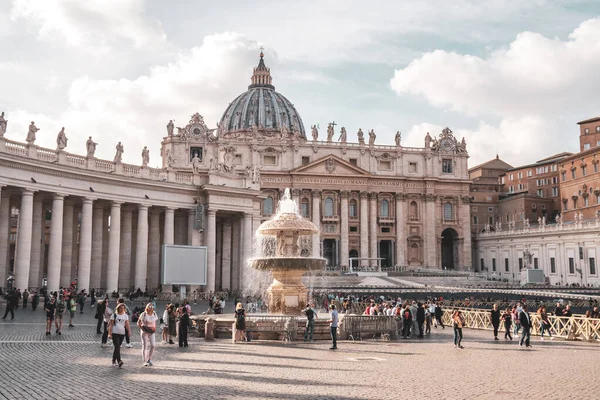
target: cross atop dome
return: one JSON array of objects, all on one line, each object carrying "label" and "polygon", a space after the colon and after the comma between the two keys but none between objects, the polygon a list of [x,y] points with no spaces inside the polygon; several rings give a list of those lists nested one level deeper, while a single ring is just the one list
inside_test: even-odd
[{"label": "cross atop dome", "polygon": [[253,74],[251,78],[251,84],[248,88],[261,87],[267,87],[273,89],[275,88],[272,84],[272,78],[270,74],[270,69],[265,66],[264,59],[264,55],[263,50],[265,49],[261,46],[260,58],[258,66],[253,69]]}]

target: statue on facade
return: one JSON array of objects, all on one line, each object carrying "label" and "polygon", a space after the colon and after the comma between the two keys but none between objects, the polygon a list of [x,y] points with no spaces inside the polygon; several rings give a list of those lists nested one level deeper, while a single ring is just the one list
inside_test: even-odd
[{"label": "statue on facade", "polygon": [[334,127],[332,123],[330,123],[328,124],[327,133],[327,142],[331,142],[333,140],[334,132]]},{"label": "statue on facade", "polygon": [[502,232],[502,225],[501,221],[497,220],[495,225],[496,231],[500,232],[501,230]]},{"label": "statue on facade", "polygon": [[172,168],[174,165],[176,160],[172,153],[170,149],[167,149],[167,168]]},{"label": "statue on facade", "polygon": [[360,127],[357,133],[358,141],[358,143],[364,145],[365,143],[364,138],[364,134],[361,128]]},{"label": "statue on facade", "polygon": [[282,124],[282,126],[280,130],[282,139],[283,138],[287,138],[288,134],[289,136],[289,131],[287,126],[285,125],[287,124]]},{"label": "statue on facade", "polygon": [[32,144],[35,142],[36,138],[36,132],[39,131],[39,128],[37,128],[34,122],[35,121],[32,121],[29,127],[28,132],[26,139],[26,140],[28,144]]},{"label": "statue on facade", "polygon": [[461,144],[457,144],[457,149],[459,153],[466,153],[467,151],[466,145],[466,141],[464,137],[463,137],[460,143]]},{"label": "statue on facade", "polygon": [[400,147],[401,143],[401,135],[400,131],[397,131],[396,135],[395,136],[395,143],[397,147]]},{"label": "statue on facade", "polygon": [[316,125],[312,125],[311,128],[313,141],[317,141],[318,139],[318,129]]},{"label": "statue on facade", "polygon": [[233,162],[234,156],[233,151],[231,148],[227,148],[229,149],[226,149],[223,157],[223,164],[220,166],[223,171],[228,173],[233,171]]},{"label": "statue on facade", "polygon": [[347,133],[345,127],[342,127],[341,130],[340,137],[339,135],[338,141],[340,141],[342,143],[346,143],[347,141]]},{"label": "statue on facade", "polygon": [[168,124],[167,123],[167,128],[168,136],[171,137],[173,136],[174,126],[173,120],[170,120]]},{"label": "statue on facade", "polygon": [[198,154],[194,154],[194,156],[192,159],[192,167],[193,173],[199,173],[200,171],[201,165],[201,161],[198,156]]},{"label": "statue on facade", "polygon": [[253,137],[258,137],[258,126],[255,124],[253,124],[251,130],[252,128],[252,133]]},{"label": "statue on facade", "polygon": [[431,137],[428,131],[425,137],[425,147],[426,149],[431,147],[432,138]]},{"label": "statue on facade", "polygon": [[272,126],[272,117],[271,112],[270,110],[266,110],[266,126],[267,128],[271,128]]},{"label": "statue on facade", "polygon": [[8,122],[4,117],[4,112],[2,112],[0,116],[0,137],[3,137],[7,129],[7,122]]},{"label": "statue on facade", "polygon": [[523,222],[523,227],[526,229],[530,228],[530,222],[528,218],[525,218]]},{"label": "statue on facade", "polygon": [[371,129],[369,133],[369,146],[374,145],[376,139],[376,135],[373,129]]},{"label": "statue on facade", "polygon": [[542,225],[542,218],[540,217],[538,217],[538,226],[541,227]]},{"label": "statue on facade", "polygon": [[122,162],[123,146],[121,142],[118,142],[117,146],[116,144],[116,151],[115,156],[113,162],[116,163],[120,163]]},{"label": "statue on facade", "polygon": [[561,214],[557,214],[555,218],[555,221],[557,225],[561,226],[562,224],[562,219]]},{"label": "statue on facade", "polygon": [[62,127],[61,131],[58,133],[57,140],[57,151],[62,151],[66,148],[67,144],[67,138],[64,129],[66,128]]},{"label": "statue on facade", "polygon": [[580,223],[583,223],[583,214],[584,213],[580,212],[578,214],[578,219]]},{"label": "statue on facade", "polygon": [[141,154],[142,158],[142,165],[143,167],[147,167],[149,163],[149,151],[146,145],[144,147]]},{"label": "statue on facade", "polygon": [[252,182],[255,183],[260,183],[260,168],[259,170],[258,166],[254,166],[252,177]]},{"label": "statue on facade", "polygon": [[86,142],[87,157],[90,158],[94,157],[94,156],[96,149],[97,143],[96,143],[93,141],[91,136],[90,135],[88,139]]}]

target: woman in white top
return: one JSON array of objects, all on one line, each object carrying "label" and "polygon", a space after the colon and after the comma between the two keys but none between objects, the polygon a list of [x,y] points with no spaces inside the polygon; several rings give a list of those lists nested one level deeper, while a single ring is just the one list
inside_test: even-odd
[{"label": "woman in white top", "polygon": [[141,313],[137,323],[140,330],[142,345],[142,354],[144,362],[143,366],[153,366],[152,361],[151,361],[155,345],[155,337],[156,325],[158,318],[154,310],[154,306],[152,303],[148,303],[144,312]]},{"label": "woman in white top", "polygon": [[112,365],[121,368],[123,364],[121,358],[120,349],[126,334],[130,329],[129,318],[126,312],[126,307],[124,303],[119,303],[116,308],[116,314],[111,314],[108,329],[108,338],[111,338],[113,342],[114,348],[112,359]]},{"label": "woman in white top", "polygon": [[168,330],[169,311],[168,311],[171,306],[171,304],[167,304],[164,312],[162,318],[162,322],[161,326],[162,330],[162,344],[166,344],[168,339],[168,335],[169,329]]}]

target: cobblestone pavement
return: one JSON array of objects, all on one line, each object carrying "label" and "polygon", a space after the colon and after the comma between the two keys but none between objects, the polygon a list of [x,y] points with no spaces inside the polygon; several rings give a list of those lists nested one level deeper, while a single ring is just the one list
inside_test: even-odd
[{"label": "cobblestone pavement", "polygon": [[123,348],[124,368],[120,369],[111,366],[112,347],[100,348],[100,335],[95,335],[95,321],[89,305],[84,315],[77,313],[74,328],[63,327],[63,336],[44,336],[44,311],[18,310],[14,321],[0,321],[0,399],[79,399],[86,398],[145,399],[159,396],[207,399],[398,399],[406,398],[469,399],[521,398],[536,399],[598,399],[596,380],[600,345],[596,343],[533,340],[531,349],[520,348],[516,341],[510,342],[489,340],[491,332],[465,330],[464,350],[452,348],[452,329],[433,329],[431,337],[390,342],[340,342],[338,351],[328,350],[330,342],[284,344],[277,342],[256,342],[233,344],[228,339],[209,342],[199,339],[190,339],[190,348],[158,344],[153,367],[143,367],[136,327],[133,336],[134,349]]}]

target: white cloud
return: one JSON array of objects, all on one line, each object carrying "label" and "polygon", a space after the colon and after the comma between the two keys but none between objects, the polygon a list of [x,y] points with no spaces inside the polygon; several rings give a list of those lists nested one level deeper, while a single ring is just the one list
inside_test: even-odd
[{"label": "white cloud", "polygon": [[38,38],[45,40],[63,42],[71,46],[84,47],[96,51],[107,51],[115,44],[124,39],[136,47],[152,47],[165,41],[166,37],[159,22],[148,20],[144,14],[144,0],[113,0],[91,1],[69,0],[14,0],[11,11],[11,19],[16,22],[23,20],[38,30]]},{"label": "white cloud", "polygon": [[[578,133],[575,116],[597,116],[597,94],[600,90],[600,80],[597,72],[600,68],[600,18],[595,18],[584,22],[570,34],[567,40],[550,39],[536,33],[528,32],[520,33],[510,45],[491,53],[488,59],[438,50],[425,54],[412,62],[406,68],[396,71],[390,85],[398,94],[423,96],[429,103],[437,107],[450,109],[462,114],[481,118],[478,128],[466,134],[472,144],[470,148],[476,163],[484,160],[478,158],[481,153],[491,158],[490,145],[497,142],[500,156],[517,165],[547,156],[549,152],[576,150],[575,146],[565,147],[565,141],[573,146]],[[501,120],[496,124],[488,122],[490,115]]]},{"label": "white cloud", "polygon": [[[68,107],[59,115],[51,116],[19,110],[6,110],[9,123],[7,137],[24,142],[29,122],[34,119],[39,129],[36,144],[54,149],[57,133],[63,125],[69,139],[67,151],[84,155],[85,141],[90,134],[98,144],[96,156],[112,160],[116,143],[122,140],[125,151],[123,156],[124,162],[140,164],[142,147],[146,145],[151,149],[151,166],[159,165],[160,143],[166,132],[166,125],[169,119],[175,119],[175,126],[185,126],[191,114],[197,111],[203,115],[208,126],[215,127],[227,105],[249,85],[252,68],[258,63],[258,44],[234,32],[205,37],[202,46],[180,54],[176,62],[151,68],[148,74],[133,79],[105,80],[96,80],[86,76],[77,79],[71,84],[68,97]],[[271,64],[277,61],[271,57]]]}]

